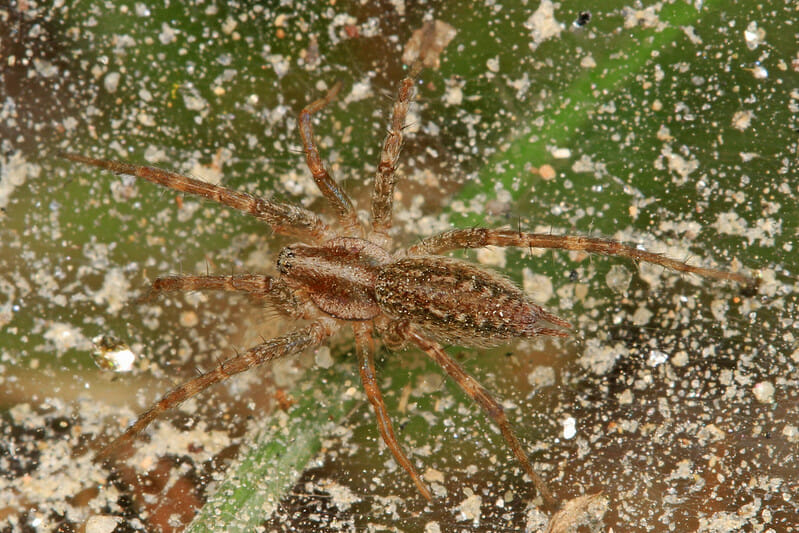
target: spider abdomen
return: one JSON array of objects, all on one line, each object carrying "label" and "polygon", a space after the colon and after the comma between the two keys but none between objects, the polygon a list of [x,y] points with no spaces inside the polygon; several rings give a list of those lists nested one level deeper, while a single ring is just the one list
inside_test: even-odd
[{"label": "spider abdomen", "polygon": [[568,328],[569,324],[529,300],[520,288],[507,279],[495,273],[455,259],[434,257],[404,258],[382,266],[378,270],[375,285],[375,295],[381,310],[395,319],[406,320],[422,327],[430,334],[438,339],[463,345],[482,346],[499,344],[510,339],[540,335],[563,335],[560,331],[542,326],[542,321]]}]

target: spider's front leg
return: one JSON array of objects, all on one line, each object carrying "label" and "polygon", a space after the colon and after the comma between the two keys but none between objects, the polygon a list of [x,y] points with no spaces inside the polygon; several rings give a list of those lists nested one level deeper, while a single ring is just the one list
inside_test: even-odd
[{"label": "spider's front leg", "polygon": [[98,159],[71,153],[63,153],[63,157],[69,160],[101,168],[117,174],[131,175],[177,191],[196,195],[216,202],[253,216],[269,224],[274,232],[280,234],[297,236],[312,242],[321,242],[328,238],[329,228],[312,212],[298,206],[275,202],[158,168],[117,161]]},{"label": "spider's front leg", "polygon": [[427,238],[409,248],[408,255],[419,255],[438,254],[457,249],[479,248],[490,245],[505,247],[516,247],[560,249],[585,252],[609,256],[618,256],[659,265],[672,270],[695,274],[703,277],[736,282],[749,289],[757,288],[757,280],[739,273],[693,266],[681,261],[675,260],[660,254],[649,252],[611,240],[578,236],[527,233],[512,230],[481,228],[471,228],[448,231]]},{"label": "spider's front leg", "polygon": [[396,168],[403,141],[402,132],[413,95],[415,79],[422,65],[416,63],[412,69],[410,75],[402,80],[393,108],[391,124],[382,149],[377,171],[374,180],[374,187],[371,204],[372,233],[369,239],[383,246],[389,241],[388,232],[392,224],[392,210]]},{"label": "spider's front leg", "polygon": [[325,198],[335,209],[340,223],[345,229],[344,234],[355,236],[355,231],[358,226],[357,214],[349,197],[330,175],[322,162],[314,137],[312,122],[313,115],[325,107],[335,98],[341,87],[341,83],[337,82],[328,92],[325,96],[311,103],[302,110],[299,116],[298,123],[304,151],[306,156],[306,163],[311,172],[315,182]]},{"label": "spider's front leg", "polygon": [[193,275],[160,277],[153,282],[148,292],[141,300],[148,301],[163,292],[209,290],[217,290],[237,292],[243,292],[260,296],[265,296],[275,289],[276,280],[270,276],[250,274],[240,274],[236,275],[217,275],[197,276]]}]

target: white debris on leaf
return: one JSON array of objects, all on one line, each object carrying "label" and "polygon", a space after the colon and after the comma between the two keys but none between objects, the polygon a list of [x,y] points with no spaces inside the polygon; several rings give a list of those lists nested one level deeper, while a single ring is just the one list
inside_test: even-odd
[{"label": "white debris on leaf", "polygon": [[597,375],[604,375],[612,369],[617,359],[627,354],[628,350],[623,343],[616,343],[611,345],[598,339],[586,339],[585,348],[583,355],[578,361],[580,365],[588,369]]},{"label": "white debris on leaf", "polygon": [[767,404],[768,403],[772,403],[774,400],[775,387],[771,382],[767,381],[756,383],[753,388],[753,393],[756,399],[761,403]]},{"label": "white debris on leaf", "polygon": [[486,246],[486,247],[478,249],[476,256],[478,262],[485,265],[495,266],[501,268],[505,268],[506,264],[506,249],[501,247],[493,246]]},{"label": "white debris on leaf", "polygon": [[331,504],[341,511],[347,511],[352,505],[361,501],[361,497],[357,495],[350,488],[340,484],[330,479],[323,479],[318,483],[317,487],[327,493],[331,497],[329,501]]},{"label": "white debris on leaf", "polygon": [[421,63],[425,68],[436,69],[440,66],[440,55],[458,31],[448,23],[438,20],[430,20],[425,22],[422,28],[415,30],[405,46],[402,57],[403,64],[409,65],[421,57]]},{"label": "white debris on leaf", "polygon": [[91,342],[83,333],[80,329],[71,324],[60,322],[49,323],[43,337],[54,344],[56,352],[60,354],[68,350],[75,348],[83,350],[91,348]]},{"label": "white debris on leaf", "polygon": [[532,387],[537,388],[551,386],[555,385],[556,381],[556,376],[555,369],[551,366],[537,366],[527,375],[528,382]]},{"label": "white debris on leaf", "polygon": [[556,20],[554,16],[554,4],[549,0],[543,0],[536,11],[528,18],[524,25],[530,31],[531,37],[530,50],[536,50],[540,44],[547,40],[558,36],[564,29],[564,25]]},{"label": "white debris on leaf", "polygon": [[577,432],[576,427],[576,420],[573,416],[569,416],[562,421],[563,431],[563,438],[568,440],[574,438]]},{"label": "white debris on leaf", "polygon": [[665,29],[669,25],[665,22],[660,20],[658,13],[663,6],[662,2],[644,9],[636,9],[628,7],[623,8],[622,12],[624,17],[624,27],[628,29],[639,27],[640,28],[655,28],[659,30]]},{"label": "white debris on leaf", "polygon": [[458,509],[459,514],[457,519],[460,521],[464,521],[471,520],[474,527],[478,527],[480,523],[481,513],[482,498],[476,494],[471,494],[459,504]]},{"label": "white debris on leaf", "polygon": [[751,126],[754,113],[750,110],[741,110],[734,113],[732,117],[731,122],[732,127],[740,131],[743,131],[747,129]]},{"label": "white debris on leaf", "polygon": [[22,152],[17,151],[10,154],[8,157],[0,156],[0,209],[5,208],[8,204],[10,198],[13,193],[15,188],[25,183],[27,178],[37,178],[41,171],[41,167],[26,160]]},{"label": "white debris on leaf", "polygon": [[751,21],[746,28],[744,32],[745,43],[750,50],[754,50],[764,43],[766,33],[764,29],[759,27],[756,21]]},{"label": "white debris on leaf", "polygon": [[331,351],[329,347],[324,346],[321,347],[315,352],[314,357],[315,364],[319,367],[325,369],[331,368],[335,362],[331,355]]},{"label": "white debris on leaf", "polygon": [[97,304],[107,306],[108,313],[115,314],[119,312],[128,299],[128,293],[130,289],[130,283],[121,268],[111,268],[106,272],[102,288],[94,293],[92,297],[93,301]]},{"label": "white debris on leaf", "polygon": [[116,92],[118,88],[121,77],[120,72],[109,72],[104,78],[103,83],[104,87],[107,92],[112,94]]}]

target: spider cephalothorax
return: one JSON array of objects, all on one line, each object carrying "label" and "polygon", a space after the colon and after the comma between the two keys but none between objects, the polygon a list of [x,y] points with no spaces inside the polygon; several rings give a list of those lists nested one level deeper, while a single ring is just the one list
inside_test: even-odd
[{"label": "spider cephalothorax", "polygon": [[415,346],[430,356],[491,418],[543,498],[554,503],[554,497],[532,467],[500,404],[444,351],[441,342],[472,346],[495,345],[519,338],[539,336],[563,336],[569,323],[537,306],[519,288],[499,274],[464,261],[440,256],[450,250],[488,246],[564,249],[619,256],[656,264],[678,271],[750,285],[754,282],[742,274],[697,267],[609,240],[482,228],[456,229],[426,238],[406,249],[395,250],[390,234],[395,171],[402,143],[403,128],[421,63],[417,61],[400,85],[374,181],[369,225],[360,224],[353,203],[324,167],[313,137],[312,116],[330,102],[341,88],[337,83],[325,96],[306,107],[300,115],[299,123],[307,164],[318,187],[336,214],[335,225],[329,225],[313,212],[297,206],[275,202],[160,169],[66,153],[65,158],[120,173],[132,175],[181,192],[195,194],[251,215],[269,224],[275,233],[297,237],[302,242],[285,247],[277,258],[278,277],[253,274],[210,276],[180,276],[160,278],[153,283],[152,292],[203,290],[239,291],[265,296],[289,317],[310,321],[286,335],[266,341],[226,361],[166,394],[99,455],[106,456],[123,443],[131,440],[156,417],[213,384],[271,360],[292,355],[317,346],[345,325],[353,328],[362,384],[377,416],[380,433],[399,464],[407,471],[422,494],[429,499],[432,495],[398,444],[374,374],[375,335],[390,347]]}]

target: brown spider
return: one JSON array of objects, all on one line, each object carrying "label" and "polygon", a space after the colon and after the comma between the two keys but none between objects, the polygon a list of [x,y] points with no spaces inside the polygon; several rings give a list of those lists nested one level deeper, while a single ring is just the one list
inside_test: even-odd
[{"label": "brown spider", "polygon": [[338,83],[324,96],[301,111],[298,122],[307,164],[323,196],[336,212],[335,225],[329,225],[313,212],[297,206],[275,202],[156,168],[65,153],[65,158],[122,174],[132,175],[181,192],[195,194],[233,208],[266,222],[275,233],[296,236],[303,242],[282,248],[277,260],[278,277],[253,274],[162,277],[154,281],[151,292],[207,290],[237,291],[263,296],[288,317],[309,321],[308,325],[257,345],[167,393],[97,455],[104,458],[132,439],[158,416],[212,385],[264,363],[316,347],[347,324],[353,328],[362,386],[375,412],[383,440],[425,498],[431,499],[431,493],[398,443],[375,376],[375,333],[392,349],[413,344],[433,359],[491,418],[543,498],[551,505],[557,501],[536,472],[506,418],[501,405],[442,348],[442,342],[468,346],[494,346],[514,339],[541,336],[565,336],[570,324],[532,302],[518,287],[499,274],[458,259],[440,256],[450,250],[495,246],[563,249],[618,256],[653,263],[673,270],[753,286],[755,281],[741,274],[695,266],[609,240],[484,228],[456,229],[423,239],[409,248],[395,249],[390,235],[395,172],[402,144],[403,129],[422,62],[417,61],[400,85],[374,181],[369,226],[359,223],[352,201],[325,169],[314,140],[311,118],[333,99],[341,87]]}]

